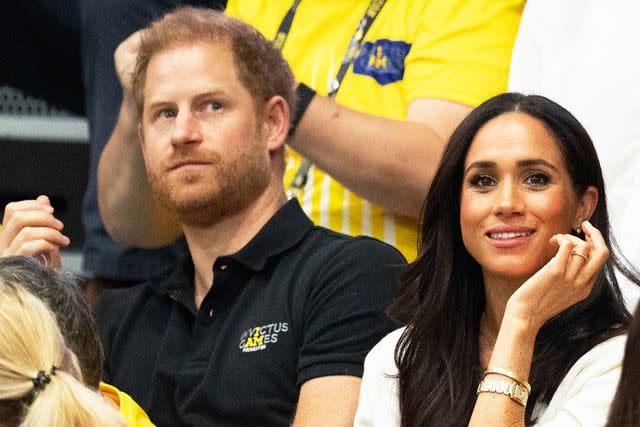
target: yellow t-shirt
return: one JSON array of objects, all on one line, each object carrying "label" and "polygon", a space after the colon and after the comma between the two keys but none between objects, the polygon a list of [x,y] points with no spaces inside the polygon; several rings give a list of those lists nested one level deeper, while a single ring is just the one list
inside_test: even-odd
[{"label": "yellow t-shirt", "polygon": [[[420,98],[437,98],[475,106],[487,99],[506,90],[510,56],[525,0],[388,0],[365,37],[362,50],[345,76],[336,99],[340,103],[352,109],[393,119],[405,120],[409,103]],[[323,94],[327,94],[329,81],[335,77],[354,30],[369,5],[369,0],[303,0],[297,9],[283,52],[297,79]],[[312,167],[304,191],[300,197],[301,206],[315,223],[345,233],[371,235],[395,246],[410,260],[415,259],[418,225],[416,220],[396,215],[355,195],[319,169]],[[243,20],[256,27],[268,38],[273,39],[293,0],[228,0],[227,13]],[[286,189],[298,168],[300,157],[289,148],[285,181]]]},{"label": "yellow t-shirt", "polygon": [[108,384],[101,382],[99,386],[100,393],[115,403],[119,408],[119,410],[127,422],[130,427],[153,427],[154,425],[150,420],[144,411],[129,395]]}]

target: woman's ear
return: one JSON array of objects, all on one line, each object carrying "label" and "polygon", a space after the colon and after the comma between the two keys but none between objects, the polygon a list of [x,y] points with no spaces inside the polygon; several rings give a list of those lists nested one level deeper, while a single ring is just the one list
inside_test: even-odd
[{"label": "woman's ear", "polygon": [[576,224],[580,224],[584,221],[590,219],[597,205],[599,196],[597,188],[593,186],[588,186],[584,193],[579,199],[580,205],[578,211],[578,216],[576,219]]}]

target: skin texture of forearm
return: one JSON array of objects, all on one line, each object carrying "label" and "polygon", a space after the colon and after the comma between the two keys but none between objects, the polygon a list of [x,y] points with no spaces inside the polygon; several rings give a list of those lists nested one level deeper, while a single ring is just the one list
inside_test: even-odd
[{"label": "skin texture of forearm", "polygon": [[130,97],[125,96],[114,131],[103,151],[98,166],[98,198],[100,212],[106,229],[115,241],[127,245],[142,247],[157,247],[172,243],[182,233],[177,222],[169,212],[160,205],[152,194],[147,178],[141,151],[138,140],[135,108]]},{"label": "skin texture of forearm", "polygon": [[[508,370],[514,373],[519,378],[527,379],[529,376],[533,354],[535,340],[538,329],[523,317],[515,314],[507,308],[490,360],[489,366]],[[487,392],[483,392],[478,395],[469,425],[470,427],[491,426],[524,426],[525,407],[516,402],[506,395]],[[500,375],[490,374],[486,378],[497,378],[511,382],[513,381]]]},{"label": "skin texture of forearm", "polygon": [[297,427],[333,426],[340,427],[352,426],[355,415],[360,388],[361,378],[343,375],[320,377],[309,380],[302,385],[295,416],[292,426]]},{"label": "skin texture of forearm", "polygon": [[446,140],[453,129],[468,111],[469,107],[438,100],[443,116],[449,115],[441,121],[429,111],[420,111],[412,117],[410,107],[408,121],[393,120],[349,109],[324,96],[316,96],[305,113],[290,144],[292,148],[308,158],[317,166],[328,173],[352,192],[395,213],[414,217],[418,216]]}]

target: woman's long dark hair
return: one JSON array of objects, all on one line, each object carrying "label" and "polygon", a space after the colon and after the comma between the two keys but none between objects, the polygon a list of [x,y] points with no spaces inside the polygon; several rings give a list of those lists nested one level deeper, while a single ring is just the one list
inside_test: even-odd
[{"label": "woman's long dark hair", "polygon": [[629,328],[621,376],[616,395],[610,409],[608,421],[606,427],[632,426],[636,426],[640,425],[640,304],[638,304],[634,315],[634,318]]},{"label": "woman's long dark hair", "polygon": [[536,402],[548,403],[565,375],[573,364],[592,347],[625,330],[630,320],[614,273],[616,269],[640,286],[640,276],[618,252],[611,235],[602,173],[593,143],[584,128],[568,111],[545,97],[508,93],[494,97],[473,110],[454,132],[445,149],[423,207],[419,256],[410,266],[403,283],[388,312],[392,319],[407,326],[396,347],[395,358],[399,371],[399,387],[400,409],[403,426],[430,425],[438,426],[467,425],[476,401],[476,389],[482,376],[479,348],[479,326],[485,303],[482,269],[470,255],[463,244],[460,226],[460,200],[465,159],[470,146],[480,128],[490,120],[505,113],[519,112],[540,120],[554,136],[577,194],[581,196],[589,185],[597,188],[599,199],[590,221],[602,234],[611,252],[588,298],[551,319],[542,327],[537,336],[529,381],[533,388],[526,411],[526,424],[532,423],[532,411]]}]

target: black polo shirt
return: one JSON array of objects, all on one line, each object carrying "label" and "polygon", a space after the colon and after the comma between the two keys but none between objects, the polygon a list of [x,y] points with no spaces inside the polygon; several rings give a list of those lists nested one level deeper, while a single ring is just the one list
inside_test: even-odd
[{"label": "black polo shirt", "polygon": [[402,255],[389,245],[368,237],[349,237],[313,225],[293,199],[283,206],[245,247],[235,254],[218,258],[214,264],[214,284],[198,310],[194,309],[193,266],[190,257],[169,277],[132,288],[105,291],[95,311],[106,354],[105,380],[131,395],[158,425],[289,425],[293,417],[301,385],[309,379],[331,375],[362,376],[365,355],[389,329],[384,310],[406,263]]}]

